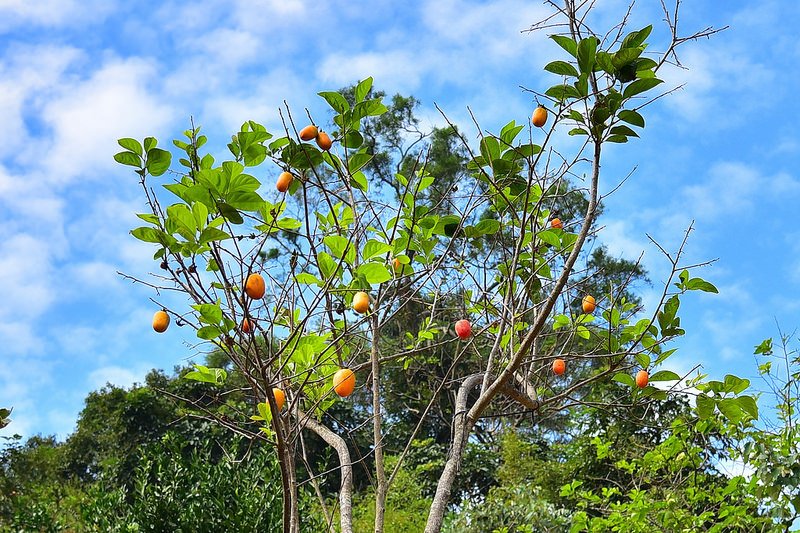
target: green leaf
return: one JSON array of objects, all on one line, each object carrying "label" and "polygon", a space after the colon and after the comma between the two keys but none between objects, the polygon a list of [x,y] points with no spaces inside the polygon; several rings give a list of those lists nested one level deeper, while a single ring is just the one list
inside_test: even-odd
[{"label": "green leaf", "polygon": [[632,388],[635,386],[635,381],[633,377],[629,374],[625,372],[620,372],[615,374],[612,378],[612,380],[623,384]]},{"label": "green leaf", "polygon": [[611,135],[605,139],[609,142],[618,143],[626,143],[628,142],[628,138],[624,135]]},{"label": "green leaf", "polygon": [[154,176],[159,176],[165,173],[168,169],[171,163],[171,152],[157,148],[151,148],[147,153],[147,169],[150,174]]},{"label": "green leaf", "polygon": [[369,263],[362,263],[356,271],[356,274],[364,277],[369,284],[378,284],[391,280],[392,276],[388,268],[384,265],[380,263],[371,262]]},{"label": "green leaf", "polygon": [[643,44],[646,39],[650,34],[652,30],[653,26],[649,25],[644,28],[640,30],[632,32],[625,37],[622,42],[621,47],[622,48],[638,47]]},{"label": "green leaf", "polygon": [[140,156],[143,154],[142,146],[136,139],[130,138],[123,138],[118,140],[118,144],[125,149],[135,153]]},{"label": "green leaf", "polygon": [[573,128],[567,133],[572,136],[579,135],[589,135],[589,132],[584,129],[580,128]]},{"label": "green leaf", "polygon": [[295,275],[295,279],[298,283],[303,284],[309,284],[307,285],[315,284],[320,285],[322,282],[317,277],[312,274],[304,272],[302,272]]},{"label": "green leaf", "polygon": [[717,405],[721,413],[729,420],[735,424],[737,424],[743,420],[746,414],[742,406],[738,401],[738,399],[730,398],[726,398],[718,401]]},{"label": "green leaf", "polygon": [[344,257],[349,247],[351,246],[349,241],[346,237],[338,235],[328,235],[323,239],[323,243],[328,247],[334,257],[338,259]]},{"label": "green leaf", "polygon": [[198,240],[198,244],[203,245],[213,241],[218,241],[230,238],[230,235],[227,233],[214,227],[206,227],[201,233]]},{"label": "green leaf", "polygon": [[373,155],[368,153],[358,153],[351,155],[347,162],[348,169],[351,174],[355,173],[366,165],[372,159]]},{"label": "green leaf", "polygon": [[362,146],[364,140],[362,135],[358,131],[352,130],[348,130],[341,142],[342,146],[346,148],[356,149]]},{"label": "green leaf", "polygon": [[716,407],[716,402],[710,397],[702,393],[697,396],[696,401],[696,408],[699,418],[704,419],[708,418],[713,415]]},{"label": "green leaf", "polygon": [[554,40],[559,46],[567,52],[574,57],[577,57],[577,43],[572,39],[568,37],[560,35],[551,35],[550,38]]},{"label": "green leaf", "polygon": [[621,110],[618,115],[619,119],[632,125],[640,127],[645,127],[645,121],[643,117],[638,112],[631,110]]},{"label": "green leaf", "polygon": [[241,215],[238,210],[233,207],[225,202],[220,201],[216,203],[220,213],[223,217],[229,221],[234,224],[242,224],[244,221]]},{"label": "green leaf", "polygon": [[367,95],[368,95],[373,83],[373,77],[368,77],[358,83],[356,87],[354,92],[355,98],[356,103],[363,102]]},{"label": "green leaf", "polygon": [[560,75],[578,77],[579,73],[575,67],[571,64],[567,62],[563,61],[554,61],[547,64],[543,69],[549,72]]},{"label": "green leaf", "polygon": [[757,346],[755,348],[754,354],[771,355],[773,352],[772,345],[773,341],[772,337],[764,340]]},{"label": "green leaf", "polygon": [[541,146],[534,144],[525,144],[517,147],[516,151],[524,157],[530,157],[535,155],[541,152]]},{"label": "green leaf", "polygon": [[338,113],[343,114],[350,110],[350,106],[344,96],[337,92],[321,92],[317,94],[327,101],[331,108],[338,112]]},{"label": "green leaf", "polygon": [[727,392],[732,393],[737,395],[742,392],[750,385],[750,381],[747,379],[740,378],[734,375],[728,374],[724,378],[724,391]]},{"label": "green leaf", "polygon": [[392,251],[393,247],[390,245],[373,239],[369,239],[365,244],[362,253],[362,258],[365,262],[376,256],[382,255]]},{"label": "green leaf", "polygon": [[738,397],[735,401],[739,404],[740,409],[750,417],[751,419],[756,420],[758,419],[758,407],[755,399],[752,396],[746,395]]},{"label": "green leaf", "polygon": [[325,252],[319,252],[317,255],[317,264],[321,274],[324,279],[328,279],[333,276],[335,272],[337,267],[336,263],[330,255]]},{"label": "green leaf", "polygon": [[143,144],[144,150],[145,153],[149,152],[152,148],[155,148],[157,144],[157,140],[153,137],[146,137]]},{"label": "green leaf", "polygon": [[639,79],[629,84],[625,89],[622,96],[626,99],[652,89],[663,82],[662,80],[655,78],[646,78],[644,79]]},{"label": "green leaf", "polygon": [[700,278],[694,278],[687,280],[684,287],[688,290],[700,290],[700,291],[718,294],[719,292],[717,288],[712,284]]},{"label": "green leaf", "polygon": [[594,66],[595,56],[598,44],[597,38],[592,36],[593,37],[588,37],[581,40],[577,47],[577,58],[580,70],[583,73],[588,73],[592,72]]},{"label": "green leaf", "polygon": [[140,240],[146,242],[163,244],[163,232],[150,227],[140,227],[132,230],[130,232],[134,237]]},{"label": "green leaf", "polygon": [[649,377],[649,381],[678,381],[680,378],[680,376],[674,372],[666,370],[662,370],[655,373]]},{"label": "green leaf", "polygon": [[581,97],[580,93],[574,86],[570,85],[557,85],[549,88],[545,93],[547,95],[559,101],[563,101],[569,98],[577,99]]},{"label": "green leaf", "polygon": [[226,196],[227,203],[234,208],[246,211],[258,211],[264,203],[264,200],[261,196],[254,192],[244,191],[234,191]]},{"label": "green leaf", "polygon": [[159,221],[159,217],[151,213],[142,213],[135,215],[139,218],[149,223],[156,225],[158,225]]},{"label": "green leaf", "polygon": [[221,335],[222,331],[216,326],[204,326],[197,331],[197,337],[206,340],[210,340],[215,338]]},{"label": "green leaf", "polygon": [[626,136],[639,137],[637,133],[629,127],[624,125],[619,125],[611,128],[610,133],[613,135],[622,135]]},{"label": "green leaf", "polygon": [[209,324],[219,324],[222,320],[223,314],[219,304],[198,304],[190,306],[199,312],[202,320],[203,321]]},{"label": "green leaf", "polygon": [[479,235],[493,234],[500,230],[501,225],[499,221],[491,219],[485,219],[477,223],[474,227],[475,232]]},{"label": "green leaf", "polygon": [[114,160],[119,163],[125,165],[141,168],[142,164],[142,161],[140,156],[133,152],[128,151],[124,151],[118,153],[114,155]]}]

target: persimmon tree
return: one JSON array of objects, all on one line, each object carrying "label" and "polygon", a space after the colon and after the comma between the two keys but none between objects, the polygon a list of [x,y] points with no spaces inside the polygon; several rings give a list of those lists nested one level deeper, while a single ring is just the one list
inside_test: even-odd
[{"label": "persimmon tree", "polygon": [[[232,407],[218,422],[243,435],[273,443],[281,470],[284,532],[299,532],[298,485],[338,475],[338,509],[329,510],[319,490],[321,507],[343,532],[351,532],[354,466],[368,463],[374,488],[375,532],[383,532],[387,496],[413,441],[440,396],[452,396],[451,442],[429,511],[426,532],[440,531],[468,440],[477,427],[526,412],[541,417],[596,400],[588,395],[597,383],[613,383],[614,396],[601,399],[617,408],[664,400],[669,393],[652,382],[676,382],[682,377],[663,367],[676,349],[668,344],[683,333],[678,310],[685,292],[717,290],[683,263],[682,247],[671,253],[661,248],[671,267],[658,306],[646,313],[629,296],[625,281],[593,296],[597,306],[579,308],[590,278],[584,246],[596,230],[604,146],[636,139],[645,125],[643,108],[661,96],[658,73],[682,42],[715,33],[712,28],[682,38],[677,29],[677,11],[664,11],[671,39],[663,53],[646,51],[652,26],[630,31],[626,18],[604,34],[587,27],[589,7],[569,1],[538,27],[557,31],[550,37],[566,55],[544,67],[555,76],[552,87],[534,94],[548,114],[542,128],[510,120],[496,135],[475,126],[477,141],[453,125],[450,131],[468,161],[464,173],[449,178],[443,191],[429,153],[419,152],[395,169],[374,157],[375,140],[365,134],[388,109],[373,93],[371,77],[357,83],[350,100],[338,92],[319,92],[333,112],[330,147],[311,117],[299,119],[288,107],[281,108],[282,130],[274,134],[255,121],[245,122],[228,145],[231,156],[220,163],[206,150],[207,137],[194,125],[172,144],[179,150],[178,167],[154,138],[119,140],[118,162],[135,168],[148,206],[132,236],[154,245],[160,272],[148,278],[128,276],[158,292],[153,302],[179,325],[192,328],[210,350],[222,350],[241,373],[251,402],[248,412]],[[387,435],[384,403],[398,391],[385,388],[385,370],[437,364],[429,355],[446,345],[456,354],[434,386],[427,407],[414,415],[418,425],[407,435]],[[358,424],[371,427],[371,445],[361,450],[348,438],[351,430],[325,414],[341,399],[334,390],[333,376],[344,367],[355,372],[357,392],[371,399]],[[711,412],[742,418],[757,416],[754,401],[739,390],[729,398],[712,398]],[[339,460],[334,471],[314,472],[304,439],[310,432],[326,443]],[[198,365],[184,377],[219,386],[228,376],[224,369]],[[386,328],[411,311],[416,319],[401,343],[386,343]],[[585,210],[580,217],[554,224],[557,207],[577,193]],[[387,467],[386,444],[390,438],[401,445]],[[453,315],[470,322],[470,331],[454,332]],[[565,360],[566,372],[558,377],[551,369],[554,358]],[[379,182],[371,181],[369,169],[380,169]],[[647,371],[649,380],[633,380],[639,370]]]}]

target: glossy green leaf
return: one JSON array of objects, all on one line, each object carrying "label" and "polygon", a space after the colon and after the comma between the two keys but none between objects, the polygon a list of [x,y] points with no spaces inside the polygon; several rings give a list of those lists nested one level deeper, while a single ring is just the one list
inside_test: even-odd
[{"label": "glossy green leaf", "polygon": [[129,151],[133,152],[140,156],[143,155],[142,145],[135,139],[131,138],[123,138],[118,140],[118,144],[122,147]]},{"label": "glossy green leaf", "polygon": [[639,79],[629,84],[623,91],[623,97],[626,99],[647,91],[664,82],[662,80],[655,78],[647,78],[645,79]]},{"label": "glossy green leaf", "polygon": [[551,35],[550,38],[556,42],[559,46],[570,54],[574,57],[577,57],[577,43],[572,39],[566,36],[560,35]]},{"label": "glossy green leaf", "polygon": [[154,176],[159,176],[163,174],[168,170],[171,163],[171,152],[157,148],[151,148],[147,153],[147,171]]},{"label": "glossy green leaf", "polygon": [[363,263],[356,269],[356,274],[365,278],[368,283],[373,284],[379,284],[388,281],[392,279],[392,275],[387,267],[381,263],[371,262],[369,263]]},{"label": "glossy green leaf", "polygon": [[133,152],[128,151],[124,151],[118,153],[114,155],[114,160],[119,163],[125,165],[141,168],[142,164],[142,160],[140,156]]},{"label": "glossy green leaf", "polygon": [[579,73],[577,69],[571,64],[567,62],[558,60],[547,64],[543,69],[549,72],[560,75],[578,77]]}]

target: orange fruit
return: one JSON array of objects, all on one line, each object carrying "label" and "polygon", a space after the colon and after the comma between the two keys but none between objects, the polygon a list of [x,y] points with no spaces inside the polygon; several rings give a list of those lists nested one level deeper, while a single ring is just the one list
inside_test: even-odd
[{"label": "orange fruit", "polygon": [[299,135],[300,139],[304,141],[309,141],[313,139],[317,138],[319,132],[317,127],[313,125],[309,125],[300,130]]},{"label": "orange fruit", "polygon": [[355,375],[353,371],[347,368],[341,368],[333,375],[333,388],[337,395],[341,397],[348,397],[354,390],[356,382]]},{"label": "orange fruit", "polygon": [[283,390],[279,388],[273,388],[272,391],[275,401],[277,407],[280,412],[285,402],[285,394]]},{"label": "orange fruit", "polygon": [[465,319],[461,319],[456,322],[454,328],[457,335],[461,340],[466,339],[470,337],[471,333],[471,325],[469,321]]},{"label": "orange fruit", "polygon": [[354,295],[352,306],[355,311],[362,314],[367,312],[369,308],[370,301],[369,296],[366,292],[360,291]]},{"label": "orange fruit", "polygon": [[246,334],[249,334],[253,329],[254,331],[254,325],[249,319],[245,318],[242,322],[241,325],[241,331]]},{"label": "orange fruit", "polygon": [[635,379],[637,387],[641,388],[645,388],[648,384],[649,376],[648,372],[644,370],[640,370],[636,375]]},{"label": "orange fruit", "polygon": [[553,218],[550,223],[551,227],[557,229],[563,229],[563,225],[562,221],[558,218]]},{"label": "orange fruit", "polygon": [[324,151],[329,151],[332,145],[332,141],[330,137],[327,133],[323,132],[319,132],[318,136],[316,138],[316,142],[320,149]]},{"label": "orange fruit", "polygon": [[245,292],[251,299],[262,299],[265,293],[265,282],[263,278],[260,274],[254,273],[248,276],[245,285]]},{"label": "orange fruit", "polygon": [[553,361],[552,366],[553,372],[557,375],[563,375],[565,371],[565,360],[558,358]]},{"label": "orange fruit", "polygon": [[283,193],[287,192],[293,181],[294,177],[291,173],[287,172],[282,172],[279,176],[276,183],[276,187],[278,191]]},{"label": "orange fruit", "polygon": [[397,273],[401,273],[403,269],[403,265],[398,258],[394,258],[392,262],[393,270]]},{"label": "orange fruit", "polygon": [[543,127],[547,121],[548,113],[545,107],[540,104],[534,111],[532,115],[532,122],[534,126],[539,127]]},{"label": "orange fruit", "polygon": [[582,308],[584,313],[589,314],[593,313],[596,308],[596,302],[594,297],[590,295],[586,295],[582,300]]},{"label": "orange fruit", "polygon": [[166,311],[160,310],[154,314],[152,324],[153,329],[158,333],[162,333],[167,330],[170,322],[170,318]]}]

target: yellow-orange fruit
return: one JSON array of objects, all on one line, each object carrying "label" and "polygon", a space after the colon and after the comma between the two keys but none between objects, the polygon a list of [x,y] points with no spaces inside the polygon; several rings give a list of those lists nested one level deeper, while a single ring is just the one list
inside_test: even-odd
[{"label": "yellow-orange fruit", "polygon": [[563,375],[565,371],[565,361],[562,359],[558,358],[553,361],[552,366],[553,372],[557,375]]},{"label": "yellow-orange fruit", "polygon": [[170,318],[168,314],[163,310],[158,310],[154,315],[152,323],[152,326],[155,331],[159,333],[162,333],[167,330],[170,322]]},{"label": "yellow-orange fruit", "polygon": [[285,394],[283,390],[279,388],[273,388],[272,391],[275,401],[277,407],[280,412],[285,402]]},{"label": "yellow-orange fruit", "polygon": [[318,137],[318,128],[313,125],[309,125],[300,130],[299,135],[300,139],[304,141],[309,141]]},{"label": "yellow-orange fruit", "polygon": [[355,375],[353,371],[347,368],[342,368],[336,372],[333,377],[333,388],[337,395],[341,397],[348,397],[354,390],[356,382]]},{"label": "yellow-orange fruit", "polygon": [[369,296],[366,292],[360,291],[354,295],[352,306],[355,311],[362,314],[367,312],[369,308]]},{"label": "yellow-orange fruit", "polygon": [[246,318],[242,320],[241,327],[241,331],[246,334],[248,334],[254,329],[254,325],[253,324],[249,319]]},{"label": "yellow-orange fruit", "polygon": [[645,388],[647,385],[649,380],[649,376],[648,372],[644,370],[640,370],[637,374],[635,379],[637,387],[641,388]]},{"label": "yellow-orange fruit", "polygon": [[279,176],[276,183],[276,187],[278,191],[283,193],[287,192],[293,181],[295,177],[289,172],[282,172]]},{"label": "yellow-orange fruit", "polygon": [[263,278],[260,274],[254,273],[248,276],[245,285],[245,292],[251,299],[262,299],[265,293],[265,282]]},{"label": "yellow-orange fruit", "polygon": [[324,151],[329,151],[332,145],[332,141],[330,137],[327,133],[323,132],[319,132],[316,138],[316,142],[320,149]]},{"label": "yellow-orange fruit", "polygon": [[590,295],[586,295],[582,300],[582,308],[584,313],[589,314],[593,313],[596,307],[596,302],[594,297]]},{"label": "yellow-orange fruit", "polygon": [[539,127],[544,126],[547,120],[548,113],[545,107],[540,105],[534,111],[532,115],[532,122],[534,126]]},{"label": "yellow-orange fruit", "polygon": [[558,218],[553,218],[550,223],[552,228],[559,229],[563,229],[563,225],[562,221]]}]

